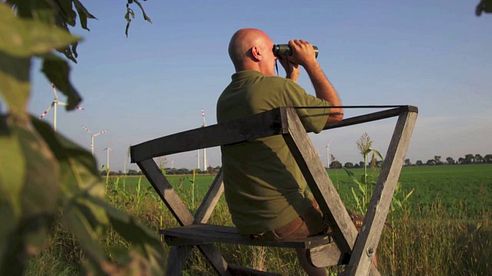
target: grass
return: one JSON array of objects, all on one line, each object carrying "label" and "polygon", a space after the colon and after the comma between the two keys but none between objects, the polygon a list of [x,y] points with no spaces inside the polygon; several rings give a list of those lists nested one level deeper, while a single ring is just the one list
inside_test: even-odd
[{"label": "grass", "polygon": [[[492,165],[467,165],[459,166],[405,167],[400,178],[401,191],[415,190],[404,209],[398,213],[391,213],[381,239],[378,250],[380,269],[384,275],[486,275],[492,271],[492,265],[489,259],[492,254]],[[109,181],[107,197],[118,207],[126,210],[137,217],[151,228],[156,229],[175,226],[176,222],[144,177],[135,176],[117,180],[115,177]],[[219,245],[225,257],[231,263],[292,275],[301,275],[302,271],[292,250],[256,247]],[[76,243],[60,229],[56,229],[55,234],[48,247],[41,255],[32,261],[26,275],[50,274],[75,274],[80,272],[83,255],[77,248]],[[168,176],[169,181],[191,210],[199,206],[192,206],[192,195],[197,205],[201,201],[214,177],[210,175],[197,176],[195,182],[195,192],[191,191],[192,176],[183,175],[179,176]],[[349,189],[354,186],[344,170],[330,170],[329,174],[347,206],[354,206]],[[185,275],[209,275],[214,273],[199,253],[195,252],[187,265]],[[231,225],[231,219],[225,202],[222,198],[210,219],[211,223],[222,225]],[[117,235],[111,234],[102,238],[108,249],[126,246]],[[354,169],[354,174],[361,175],[361,170]],[[370,172],[373,178],[376,172]]]}]

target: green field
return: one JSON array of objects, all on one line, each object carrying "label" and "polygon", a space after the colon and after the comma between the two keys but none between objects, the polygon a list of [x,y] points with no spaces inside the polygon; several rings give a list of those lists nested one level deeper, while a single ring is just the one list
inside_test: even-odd
[{"label": "green field", "polygon": [[[410,191],[414,191],[402,208],[390,213],[377,250],[380,271],[385,275],[490,275],[492,250],[492,165],[475,165],[404,167],[401,175],[399,189],[395,197],[398,198]],[[127,211],[156,232],[160,228],[176,226],[177,222],[158,197],[156,193],[143,176],[111,177],[108,181],[106,197],[117,207]],[[26,275],[81,274],[84,257],[76,242],[58,226],[47,250],[32,260]],[[225,257],[229,262],[262,270],[278,272],[288,275],[302,275],[303,273],[292,250],[273,248],[220,245]],[[214,177],[213,175],[198,175],[194,181],[192,175],[171,175],[166,177],[191,210],[197,208]],[[357,189],[356,185],[343,169],[331,170],[327,171],[346,205],[353,209],[355,203],[351,188]],[[185,275],[214,275],[211,269],[196,250],[186,268]],[[232,225],[230,215],[223,198],[217,206],[209,222],[220,225]],[[113,246],[126,244],[117,235],[101,236],[102,243],[107,245],[109,251]],[[369,170],[369,179],[377,179],[377,170]],[[357,178],[364,174],[362,169],[351,170]],[[168,247],[163,245],[167,252]]]},{"label": "green field", "polygon": [[[464,165],[420,166],[404,167],[401,173],[399,184],[400,192],[405,194],[414,189],[414,191],[408,202],[410,209],[417,211],[422,209],[429,208],[438,203],[451,214],[461,215],[466,209],[466,215],[470,217],[476,217],[492,210],[492,164],[477,164],[473,165]],[[354,202],[350,189],[356,189],[356,185],[344,169],[329,169],[328,174],[347,206],[353,206]],[[168,179],[173,186],[184,199],[192,199],[192,175],[168,175]],[[195,182],[195,198],[199,199],[203,197],[214,177],[210,175],[197,175]],[[130,192],[134,190],[139,180],[140,176],[132,176],[125,179],[121,178],[118,185],[122,188],[122,183],[126,181],[126,190]],[[145,177],[141,177],[141,187],[147,191],[153,193],[151,186]],[[363,169],[350,169],[354,174],[360,177],[363,173]],[[369,170],[369,176],[376,180],[377,171]]]}]

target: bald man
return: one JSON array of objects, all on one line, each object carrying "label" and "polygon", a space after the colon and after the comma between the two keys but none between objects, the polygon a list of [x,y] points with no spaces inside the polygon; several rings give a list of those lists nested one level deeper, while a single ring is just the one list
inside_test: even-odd
[{"label": "bald man", "polygon": [[[260,138],[255,141],[221,147],[224,177],[225,195],[233,222],[242,234],[261,239],[299,239],[320,233],[328,228],[323,223],[322,215],[310,192],[306,188],[307,184],[288,147],[281,134],[269,137]],[[323,72],[316,58],[312,45],[305,40],[290,40],[289,44],[294,55],[279,60],[286,71],[286,78],[275,76],[275,65],[277,58],[272,51],[273,43],[269,36],[261,30],[249,28],[239,30],[232,36],[229,46],[229,54],[235,68],[231,83],[226,87],[217,102],[217,119],[219,123],[244,117],[281,107],[311,106],[320,107],[315,109],[297,109],[298,114],[306,130],[318,133],[328,124],[340,121],[343,117],[343,110],[329,106],[340,106],[341,102],[335,90]],[[296,82],[300,72],[299,66],[303,67],[309,76],[317,97],[308,94]],[[325,270],[315,268],[307,260],[305,250],[298,250],[299,261],[309,275],[325,275]]]}]

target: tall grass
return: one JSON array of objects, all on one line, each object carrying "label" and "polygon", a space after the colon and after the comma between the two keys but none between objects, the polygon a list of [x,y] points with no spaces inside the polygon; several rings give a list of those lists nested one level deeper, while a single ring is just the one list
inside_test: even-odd
[{"label": "tall grass", "polygon": [[[475,216],[471,220],[467,215],[466,204],[459,213],[450,213],[444,202],[436,200],[434,204],[420,208],[403,208],[397,212],[391,212],[388,219],[390,223],[384,229],[378,249],[379,267],[383,275],[489,275],[492,270],[490,259],[492,255],[492,230],[490,206],[485,206],[480,216]],[[127,186],[119,185],[119,178],[109,178],[107,198],[115,205],[127,211],[156,231],[160,228],[178,226],[175,220],[154,191],[139,178],[127,182]],[[57,226],[54,230],[56,234],[42,254],[31,261],[27,275],[71,275],[80,273],[84,257],[73,238],[62,230],[62,226]],[[218,245],[227,261],[231,263],[269,271],[279,272],[288,275],[304,275],[293,250],[276,248]],[[172,184],[188,206],[193,207],[192,200],[200,202],[214,176],[196,177],[193,197],[190,187],[190,176],[177,176],[170,179]],[[185,275],[214,275],[213,271],[196,249],[186,265]],[[230,216],[225,200],[221,199],[209,222],[220,225],[232,225]],[[116,233],[101,238],[106,245],[106,249],[116,260],[118,250],[127,246]],[[417,206],[414,202],[410,206]],[[410,197],[410,201],[415,199]],[[168,250],[167,246],[162,244]]]}]

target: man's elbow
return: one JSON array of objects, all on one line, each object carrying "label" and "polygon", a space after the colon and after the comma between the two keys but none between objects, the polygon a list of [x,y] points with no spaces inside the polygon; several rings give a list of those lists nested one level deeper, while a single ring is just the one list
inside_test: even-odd
[{"label": "man's elbow", "polygon": [[343,120],[344,116],[344,114],[342,113],[337,113],[333,114],[330,114],[330,115],[327,120],[327,125],[331,125],[332,124],[337,123]]}]

